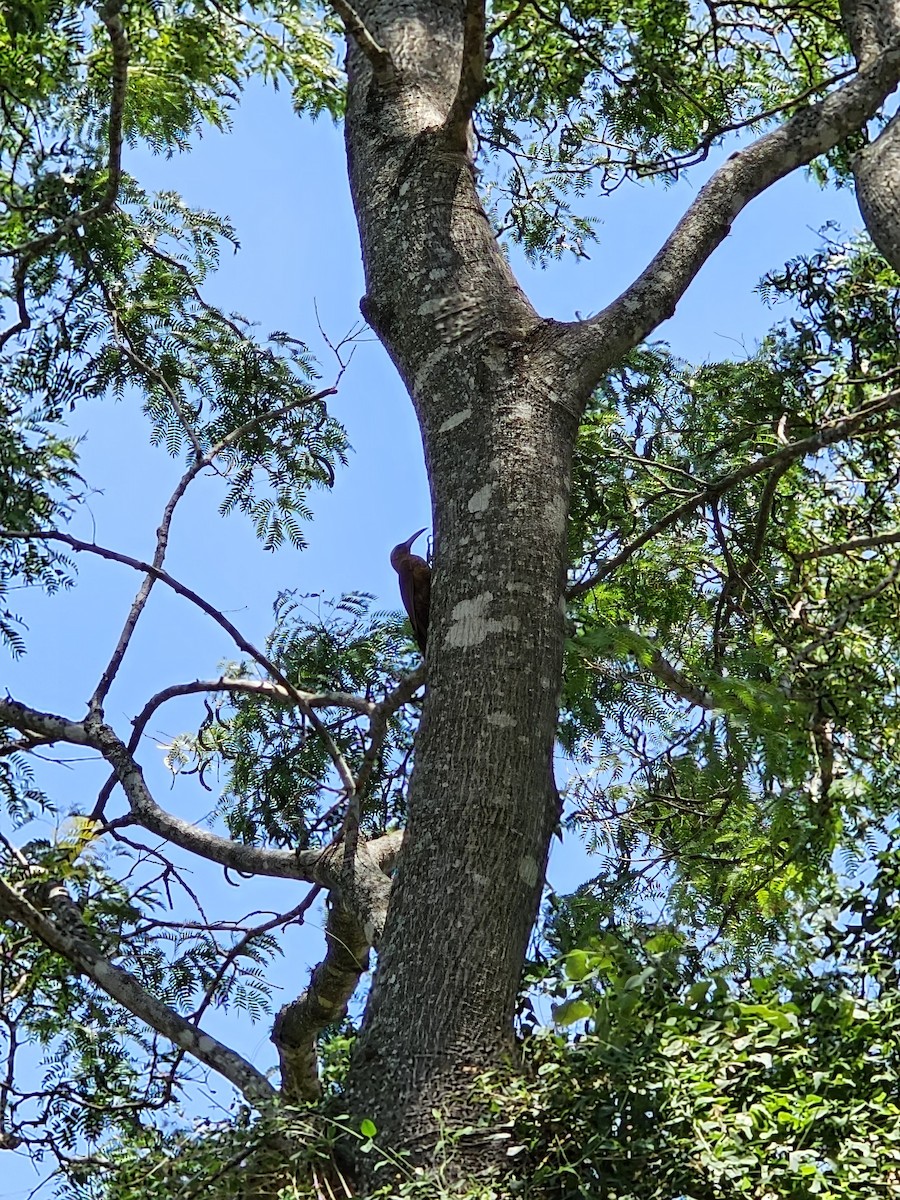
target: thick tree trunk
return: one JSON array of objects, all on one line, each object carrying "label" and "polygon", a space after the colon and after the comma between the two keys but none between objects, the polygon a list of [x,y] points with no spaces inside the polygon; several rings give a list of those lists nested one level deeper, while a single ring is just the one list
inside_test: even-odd
[{"label": "thick tree trunk", "polygon": [[868,233],[880,252],[896,271],[900,274],[900,117],[895,116],[882,133],[859,153],[853,165],[857,199]]},{"label": "thick tree trunk", "polygon": [[[895,116],[875,139],[864,147],[853,164],[857,198],[868,233],[880,252],[896,271],[900,272],[900,117]],[[842,0],[842,12],[853,52],[861,67],[876,59],[900,37],[900,0]]]},{"label": "thick tree trunk", "polygon": [[463,6],[458,3],[387,4],[365,10],[368,29],[393,56],[398,78],[390,90],[374,85],[369,64],[355,49],[349,54],[350,94],[346,126],[352,190],[360,228],[367,281],[364,311],[391,354],[410,392],[420,420],[432,490],[436,554],[428,650],[428,687],[409,798],[409,821],[373,989],[348,1084],[353,1113],[373,1119],[388,1144],[426,1146],[436,1106],[463,1121],[470,1079],[510,1050],[514,1004],[523,959],[540,897],[548,845],[559,814],[551,762],[562,668],[564,572],[571,458],[581,398],[567,392],[568,370],[556,357],[554,327],[539,318],[515,282],[481,209],[469,158],[449,148],[440,128],[455,94],[462,52]]}]

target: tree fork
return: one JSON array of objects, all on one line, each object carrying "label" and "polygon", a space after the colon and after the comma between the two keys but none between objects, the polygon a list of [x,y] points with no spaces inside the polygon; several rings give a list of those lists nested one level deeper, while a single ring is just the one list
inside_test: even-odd
[{"label": "tree fork", "polygon": [[403,377],[419,416],[432,491],[435,561],[428,648],[428,684],[408,802],[408,823],[373,987],[347,1083],[353,1114],[373,1119],[388,1147],[409,1147],[426,1159],[435,1133],[434,1108],[446,1111],[449,1126],[469,1123],[472,1077],[511,1051],[515,1000],[527,944],[540,899],[549,843],[559,815],[551,761],[562,675],[564,574],[572,454],[583,397],[570,391],[568,365],[556,358],[555,325],[539,318],[516,282],[481,208],[470,159],[443,127],[458,92],[465,28],[464,4],[417,4],[417,24],[399,20],[392,5],[369,5],[361,17],[394,64],[396,87],[378,88],[368,56],[351,44],[346,132],[351,185],[360,231],[368,289],[363,308]]}]

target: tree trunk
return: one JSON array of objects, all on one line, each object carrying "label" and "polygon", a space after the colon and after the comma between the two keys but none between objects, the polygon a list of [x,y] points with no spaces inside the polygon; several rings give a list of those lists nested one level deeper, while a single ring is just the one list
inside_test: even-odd
[{"label": "tree trunk", "polygon": [[387,4],[365,10],[366,27],[393,56],[398,78],[391,88],[375,86],[369,62],[354,48],[349,55],[350,90],[346,128],[352,192],[359,223],[367,283],[363,311],[393,357],[419,415],[431,485],[436,553],[428,647],[428,686],[410,790],[407,834],[391,900],[378,968],[348,1083],[353,1114],[373,1119],[387,1145],[427,1147],[435,1106],[447,1111],[451,1124],[464,1120],[470,1079],[509,1052],[516,990],[543,883],[548,844],[559,814],[551,763],[562,670],[564,577],[571,460],[582,398],[569,393],[567,366],[557,358],[554,326],[538,317],[513,278],[480,206],[469,155],[450,148],[440,128],[455,94],[462,52],[463,7],[460,3]]},{"label": "tree trunk", "polygon": [[900,157],[900,117],[895,116],[882,133],[859,153],[853,165],[857,199],[868,233],[879,251],[895,270],[900,273]]},{"label": "tree trunk", "polygon": [[[875,139],[866,145],[857,156],[853,165],[857,199],[868,232],[879,251],[896,271],[900,272],[900,128],[900,117],[895,115]],[[860,67],[876,59],[900,37],[900,0],[842,0],[842,12],[853,52]]]}]

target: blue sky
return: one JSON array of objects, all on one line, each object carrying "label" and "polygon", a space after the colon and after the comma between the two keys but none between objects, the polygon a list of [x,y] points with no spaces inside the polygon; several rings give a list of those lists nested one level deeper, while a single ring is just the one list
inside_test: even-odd
[{"label": "blue sky", "polygon": [[[243,244],[239,255],[228,256],[206,290],[211,299],[258,322],[264,332],[282,328],[307,341],[319,358],[326,385],[336,367],[317,330],[315,307],[328,337],[337,341],[358,319],[363,280],[339,127],[301,122],[292,114],[286,93],[249,90],[229,135],[210,133],[189,155],[166,161],[132,149],[125,166],[149,188],[177,190],[191,205],[211,208],[232,218]],[[374,592],[382,606],[399,607],[389,548],[431,519],[420,442],[411,406],[385,353],[373,339],[360,344],[331,409],[347,427],[354,451],[333,492],[313,495],[316,519],[307,529],[308,550],[263,552],[244,518],[216,515],[222,487],[214,480],[199,480],[175,519],[168,569],[216,605],[260,646],[270,628],[272,599],[284,587],[332,595],[349,590]],[[799,173],[775,186],[736,220],[732,234],[701,273],[671,320],[656,333],[696,362],[749,352],[774,319],[753,293],[760,275],[819,242],[816,231],[829,219],[849,230],[860,224],[851,193],[824,193]],[[15,599],[29,626],[29,653],[21,662],[4,664],[3,687],[28,704],[78,717],[112,648],[139,579],[123,567],[82,558],[77,589],[54,599],[22,592]],[[140,557],[149,557],[160,512],[180,469],[162,450],[149,447],[146,422],[134,405],[106,401],[81,408],[72,415],[72,428],[83,435],[82,472],[97,490],[73,522],[72,532]],[[602,221],[590,259],[530,269],[513,248],[511,258],[539,312],[563,319],[600,309],[645,266],[712,168],[675,187],[627,187],[592,207]],[[199,612],[157,587],[106,709],[121,731],[149,695],[167,684],[213,675],[221,659],[240,657],[221,631]],[[261,881],[230,887],[219,872],[195,863],[193,880],[216,915],[237,915],[248,908],[291,908],[303,895],[294,885]],[[317,916],[307,930],[288,934],[285,961],[275,964],[271,978],[275,1008],[301,989],[322,945]],[[152,738],[144,741],[143,762],[161,804],[200,821],[216,801],[192,781],[171,782]],[[62,809],[89,808],[106,772],[77,763],[76,767],[46,767],[42,778]],[[253,1027],[237,1014],[213,1018],[212,1029],[264,1068],[273,1062],[266,1023]],[[568,891],[593,872],[580,847],[554,844],[551,879]],[[196,725],[197,705],[185,700],[162,709],[150,731],[158,742]],[[36,1180],[21,1156],[7,1155],[0,1198],[26,1195]],[[230,1088],[220,1083],[216,1093],[227,1104]]]}]

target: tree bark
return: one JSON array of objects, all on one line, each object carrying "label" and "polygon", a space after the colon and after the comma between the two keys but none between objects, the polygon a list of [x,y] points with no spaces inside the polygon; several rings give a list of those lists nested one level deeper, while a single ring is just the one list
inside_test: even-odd
[{"label": "tree bark", "polygon": [[[539,317],[518,285],[483,212],[465,139],[465,117],[481,83],[478,7],[472,0],[374,0],[349,8],[341,1],[351,32],[346,138],[351,185],[367,278],[362,310],[389,352],[417,409],[432,492],[435,555],[427,666],[428,684],[409,795],[407,831],[379,951],[379,965],[346,1084],[353,1116],[373,1119],[385,1144],[427,1159],[435,1136],[434,1108],[443,1110],[450,1128],[467,1123],[470,1080],[509,1053],[518,977],[540,898],[549,841],[559,815],[552,763],[564,639],[563,591],[572,453],[585,400],[601,375],[667,316],[744,206],[765,188],[859,128],[896,84],[900,49],[891,43],[843,87],[797,113],[720,166],[651,263],[624,294],[591,320],[564,326]],[[466,1165],[481,1161],[475,1146]]]},{"label": "tree bark", "polygon": [[868,233],[879,251],[896,272],[900,273],[900,118],[894,117],[877,138],[860,152],[853,165],[857,199]]},{"label": "tree bark", "polygon": [[[880,252],[896,271],[900,272],[900,117],[895,116],[872,142],[864,147],[853,163],[857,199],[868,233]],[[872,61],[900,40],[900,0],[843,0],[842,11],[853,53],[861,67]]]},{"label": "tree bark", "polygon": [[428,648],[428,686],[410,790],[408,824],[372,991],[347,1085],[354,1115],[372,1118],[390,1146],[427,1146],[435,1106],[462,1118],[471,1079],[511,1050],[512,1019],[520,972],[541,892],[549,841],[559,816],[551,762],[562,670],[565,551],[572,451],[583,397],[570,392],[552,324],[539,318],[514,280],[481,208],[470,158],[454,146],[443,127],[457,89],[463,45],[464,6],[460,3],[389,4],[368,7],[363,18],[374,40],[390,54],[396,73],[393,86],[375,86],[371,61],[351,47],[346,131],[352,193],[359,223],[368,289],[362,308],[392,357],[417,407],[432,490],[435,560]]}]

